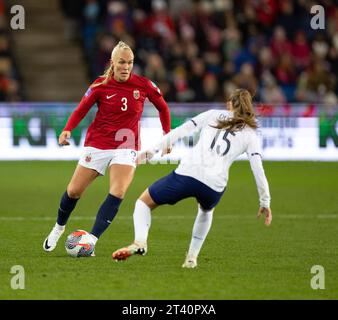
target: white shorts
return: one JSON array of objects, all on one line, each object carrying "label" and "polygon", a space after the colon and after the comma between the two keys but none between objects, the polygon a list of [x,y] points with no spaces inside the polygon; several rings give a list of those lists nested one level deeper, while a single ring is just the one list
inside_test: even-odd
[{"label": "white shorts", "polygon": [[84,148],[78,163],[82,166],[88,168],[96,170],[99,174],[104,175],[106,170],[110,165],[114,164],[129,165],[135,168],[136,164],[137,152],[132,149],[111,149],[105,150],[99,149],[92,147],[84,147]]}]

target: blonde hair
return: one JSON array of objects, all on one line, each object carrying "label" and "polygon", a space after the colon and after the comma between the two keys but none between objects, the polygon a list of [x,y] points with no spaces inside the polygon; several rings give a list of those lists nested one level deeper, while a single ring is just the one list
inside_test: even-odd
[{"label": "blonde hair", "polygon": [[252,103],[252,97],[249,91],[245,89],[236,89],[230,96],[229,100],[232,104],[233,117],[229,118],[225,120],[218,120],[218,124],[215,128],[228,130],[231,131],[237,131],[243,129],[247,125],[255,130],[258,126],[257,124],[256,115]]},{"label": "blonde hair", "polygon": [[104,79],[102,82],[98,83],[92,85],[92,87],[96,87],[103,84],[107,84],[110,79],[112,78],[113,74],[113,65],[111,62],[116,60],[116,57],[119,51],[122,50],[130,50],[132,53],[132,51],[131,47],[124,42],[123,41],[119,41],[117,45],[112,50],[110,63],[108,67],[105,71],[103,75],[100,76],[105,78]]}]

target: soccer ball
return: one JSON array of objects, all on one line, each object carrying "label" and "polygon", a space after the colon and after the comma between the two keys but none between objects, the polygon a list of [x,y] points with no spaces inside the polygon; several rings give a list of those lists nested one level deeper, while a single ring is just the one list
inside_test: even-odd
[{"label": "soccer ball", "polygon": [[65,244],[65,248],[68,254],[73,257],[87,257],[91,256],[94,251],[94,247],[95,247],[93,240],[91,236],[87,231],[83,230],[77,230],[73,232],[67,237]]}]

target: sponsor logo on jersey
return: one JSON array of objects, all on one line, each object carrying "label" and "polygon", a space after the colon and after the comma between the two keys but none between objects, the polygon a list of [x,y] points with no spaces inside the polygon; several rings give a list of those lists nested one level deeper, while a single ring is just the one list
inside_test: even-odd
[{"label": "sponsor logo on jersey", "polygon": [[114,95],[107,95],[106,98],[109,99],[110,99],[116,95],[117,94],[112,94]]},{"label": "sponsor logo on jersey", "polygon": [[136,100],[140,98],[140,91],[136,89],[133,91],[133,96]]}]

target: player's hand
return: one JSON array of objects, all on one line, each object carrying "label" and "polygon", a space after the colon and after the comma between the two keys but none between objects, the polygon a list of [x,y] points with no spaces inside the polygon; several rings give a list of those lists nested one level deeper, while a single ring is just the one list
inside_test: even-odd
[{"label": "player's hand", "polygon": [[[172,150],[172,145],[170,141],[170,139],[166,139],[168,140],[165,140],[165,142],[162,148],[162,150],[161,157],[165,155],[170,153]],[[164,133],[163,133],[164,135],[166,134]]]},{"label": "player's hand", "polygon": [[162,150],[162,152],[161,156],[163,156],[170,153],[172,151],[172,147],[170,146],[166,147],[165,146]]},{"label": "player's hand", "polygon": [[154,153],[149,151],[142,151],[144,152],[140,152],[137,157],[136,162],[137,165],[146,163],[149,160],[154,156]]},{"label": "player's hand", "polygon": [[60,147],[61,146],[71,145],[70,144],[68,140],[71,136],[71,132],[69,131],[64,131],[60,134],[58,142],[59,142]]},{"label": "player's hand", "polygon": [[257,218],[259,218],[262,216],[260,215],[265,215],[265,225],[268,226],[271,224],[272,219],[272,215],[271,210],[270,208],[260,207],[257,215]]}]

